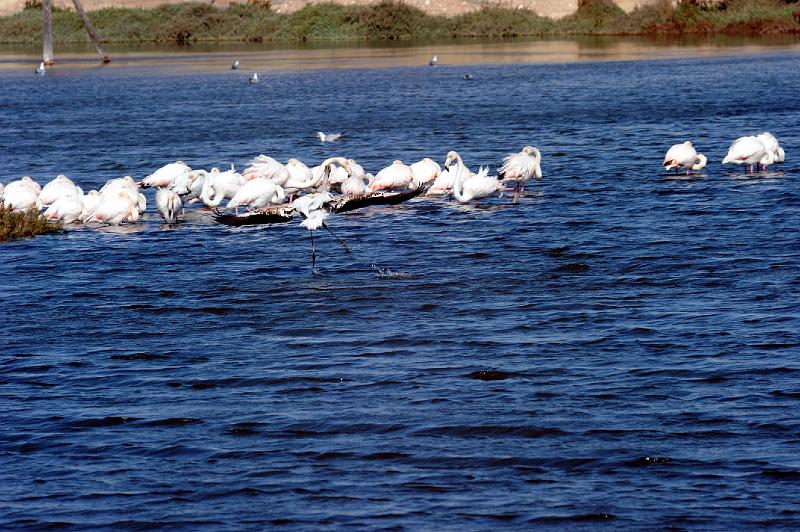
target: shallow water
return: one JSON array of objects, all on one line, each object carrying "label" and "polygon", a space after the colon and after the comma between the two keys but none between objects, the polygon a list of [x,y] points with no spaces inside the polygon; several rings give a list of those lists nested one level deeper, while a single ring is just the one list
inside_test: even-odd
[{"label": "shallow water", "polygon": [[[147,68],[56,69],[42,78],[13,70],[0,77],[0,182],[31,173],[43,182],[63,172],[88,189],[125,173],[140,177],[179,157],[193,167],[240,165],[259,153],[317,161],[335,151],[354,158],[374,172],[397,158],[409,161],[458,149],[468,166],[497,165],[505,154],[531,143],[542,149],[544,178],[517,200],[494,198],[477,207],[423,200],[330,218],[330,226],[351,245],[349,255],[327,234],[317,235],[319,274],[311,275],[309,234],[297,225],[232,229],[214,223],[208,213],[191,207],[183,224],[166,228],[152,211],[140,225],[106,229],[75,228],[61,234],[0,245],[0,458],[0,528],[47,526],[241,528],[487,529],[491,527],[640,528],[797,528],[800,523],[797,401],[800,396],[800,246],[798,177],[800,54],[785,52],[730,57],[562,64],[470,66],[475,79],[467,83],[459,66],[266,73],[258,86],[246,83],[247,72],[148,72]],[[719,165],[731,139],[767,130],[777,135],[789,159],[762,177]],[[689,138],[711,160],[705,172],[691,178],[664,175],[659,165],[667,147]],[[317,143],[315,131],[347,130],[348,138],[334,147]]]}]

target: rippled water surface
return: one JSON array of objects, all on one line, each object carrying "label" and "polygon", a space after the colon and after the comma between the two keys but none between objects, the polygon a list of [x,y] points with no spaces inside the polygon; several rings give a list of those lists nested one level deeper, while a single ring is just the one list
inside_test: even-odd
[{"label": "rippled water surface", "polygon": [[[65,234],[0,244],[0,528],[60,526],[244,528],[484,530],[499,527],[727,529],[800,526],[800,193],[798,189],[800,146],[800,54],[785,52],[734,57],[536,65],[470,66],[473,82],[463,81],[464,67],[265,72],[259,85],[246,83],[248,72],[150,73],[146,68],[56,69],[43,78],[13,70],[0,76],[0,182],[31,174],[44,182],[63,172],[88,189],[125,174],[141,177],[178,158],[195,167],[241,165],[259,153],[314,162],[334,153],[353,157],[374,172],[398,158],[408,161],[458,150],[468,166],[497,165],[505,154],[532,143],[542,150],[544,178],[518,198],[493,198],[478,207],[420,199],[395,207],[376,207],[328,220],[353,249],[349,255],[327,234],[318,235],[318,275],[311,272],[309,234],[295,222],[285,226],[232,228],[215,224],[208,213],[191,206],[182,225],[165,228],[153,211],[137,226],[69,229]],[[768,130],[785,146],[788,161],[755,178],[719,164],[733,138]],[[711,160],[706,171],[689,179],[664,175],[659,164],[667,147],[690,138]],[[318,144],[315,131],[347,130],[349,138],[335,146]]]}]

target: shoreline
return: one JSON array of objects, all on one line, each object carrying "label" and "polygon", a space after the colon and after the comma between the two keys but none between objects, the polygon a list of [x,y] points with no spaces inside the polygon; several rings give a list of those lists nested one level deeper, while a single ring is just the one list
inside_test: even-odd
[{"label": "shoreline", "polygon": [[[800,54],[800,38],[772,36],[768,38],[727,39],[719,43],[713,39],[689,40],[649,39],[638,37],[607,37],[596,39],[547,38],[510,41],[499,40],[467,43],[448,42],[386,46],[376,42],[358,46],[341,42],[336,47],[317,46],[293,47],[284,45],[218,46],[208,44],[165,49],[157,45],[107,48],[112,60],[110,64],[100,65],[92,48],[56,50],[56,64],[51,70],[54,76],[97,69],[97,72],[154,71],[166,75],[227,73],[245,78],[253,72],[283,72],[334,69],[362,69],[427,67],[428,60],[435,54],[439,56],[439,65],[430,70],[494,65],[557,64],[626,61],[642,61],[739,56],[743,57],[764,54],[789,53]],[[27,73],[39,59],[39,47],[11,48],[0,45],[0,73]],[[233,71],[229,68],[235,59],[241,62],[240,70]]]},{"label": "shoreline", "polygon": [[[90,12],[89,16],[103,43],[148,43],[184,45],[202,43],[352,43],[389,41],[410,42],[436,39],[456,42],[478,38],[503,38],[602,36],[637,36],[641,37],[703,35],[749,36],[758,35],[800,34],[800,6],[771,0],[740,0],[715,5],[686,1],[674,5],[666,0],[625,12],[611,0],[582,0],[574,14],[558,19],[549,19],[529,10],[487,6],[477,10],[451,16],[433,15],[401,2],[389,1],[366,5],[310,4],[295,12],[283,13],[273,10],[269,0],[220,8],[204,3],[167,4],[151,9],[127,8],[106,8]],[[0,44],[33,44],[41,41],[41,8],[29,7],[18,13],[0,18]],[[54,41],[57,45],[87,43],[89,39],[76,12],[58,8],[53,13]]]}]

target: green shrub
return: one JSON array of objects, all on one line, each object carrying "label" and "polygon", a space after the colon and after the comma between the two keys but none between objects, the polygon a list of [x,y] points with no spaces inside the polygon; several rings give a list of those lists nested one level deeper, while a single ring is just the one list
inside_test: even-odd
[{"label": "green shrub", "polygon": [[38,211],[33,209],[23,212],[14,212],[9,208],[4,207],[0,201],[0,242],[19,238],[23,238],[43,234],[59,232],[63,230],[63,226],[59,223],[52,223],[47,221]]}]

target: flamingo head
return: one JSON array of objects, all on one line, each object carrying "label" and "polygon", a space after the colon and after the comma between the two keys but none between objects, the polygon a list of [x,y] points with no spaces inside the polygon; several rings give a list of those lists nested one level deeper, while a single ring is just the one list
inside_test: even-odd
[{"label": "flamingo head", "polygon": [[450,165],[455,161],[459,160],[459,155],[454,151],[450,151],[447,155],[444,165],[445,168],[449,169]]}]

